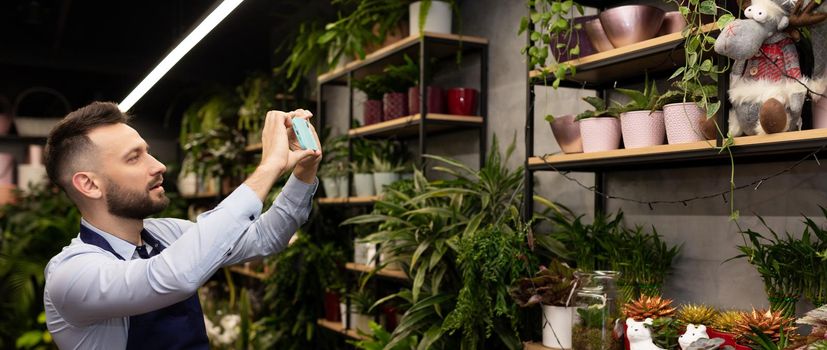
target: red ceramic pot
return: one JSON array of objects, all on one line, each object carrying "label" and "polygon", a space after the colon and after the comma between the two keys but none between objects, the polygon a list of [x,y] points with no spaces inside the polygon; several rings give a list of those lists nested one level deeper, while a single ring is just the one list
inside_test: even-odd
[{"label": "red ceramic pot", "polygon": [[715,330],[711,328],[707,328],[707,334],[712,338],[721,338],[725,340],[724,345],[728,345],[732,346],[737,350],[750,350],[750,348],[736,343],[734,335],[730,333],[720,332]]},{"label": "red ceramic pot", "polygon": [[477,100],[478,91],[470,88],[453,88],[448,90],[447,95],[448,112],[453,115],[472,115],[476,114]]},{"label": "red ceramic pot", "polygon": [[363,105],[364,112],[363,117],[363,121],[364,125],[369,125],[381,122],[383,119],[383,101],[379,100],[366,100]]},{"label": "red ceramic pot", "polygon": [[340,303],[340,298],[338,292],[326,291],[324,297],[324,304],[325,320],[332,322],[341,322]]},{"label": "red ceramic pot", "polygon": [[405,93],[395,92],[391,92],[383,95],[384,113],[383,120],[390,120],[402,117],[408,115],[407,107],[407,96]]},{"label": "red ceramic pot", "polygon": [[[443,91],[440,87],[430,86],[427,89],[427,101],[428,113],[444,113],[444,104]],[[418,86],[409,88],[408,93],[408,109],[411,115],[420,114],[420,88]]]}]

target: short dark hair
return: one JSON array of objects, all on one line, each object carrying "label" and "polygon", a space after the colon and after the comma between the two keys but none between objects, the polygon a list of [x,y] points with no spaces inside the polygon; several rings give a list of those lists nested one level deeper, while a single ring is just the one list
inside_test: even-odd
[{"label": "short dark hair", "polygon": [[110,102],[93,102],[66,115],[50,132],[45,149],[45,164],[48,176],[51,181],[61,187],[69,195],[71,186],[71,177],[76,170],[71,167],[77,163],[79,155],[94,151],[92,142],[88,136],[89,132],[98,127],[129,122],[130,116],[120,111],[117,104]]}]

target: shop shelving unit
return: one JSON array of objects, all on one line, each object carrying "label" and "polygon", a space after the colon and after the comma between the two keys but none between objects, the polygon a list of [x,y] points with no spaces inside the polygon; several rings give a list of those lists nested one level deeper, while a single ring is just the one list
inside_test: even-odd
[{"label": "shop shelving unit", "polygon": [[[347,125],[354,126],[354,88],[352,82],[368,75],[382,72],[386,66],[403,63],[405,56],[416,57],[419,64],[420,113],[378,123],[349,129],[347,133],[349,140],[356,137],[375,138],[391,138],[405,141],[418,140],[418,167],[424,168],[425,162],[422,156],[428,152],[428,141],[431,136],[466,130],[474,130],[478,131],[479,165],[482,166],[485,160],[486,147],[488,72],[488,40],[484,38],[426,32],[421,36],[413,35],[368,55],[364,59],[349,63],[343,67],[318,77],[317,102],[318,130],[323,130],[327,118],[324,98],[327,87],[344,87],[348,89]],[[479,57],[479,104],[478,115],[468,116],[428,113],[427,87],[431,84],[428,61],[452,61],[458,53],[466,57],[474,55]],[[404,271],[385,269],[376,271],[374,267],[347,262],[346,269],[361,274],[370,274],[399,283],[411,283]],[[322,198],[318,199],[319,205],[338,205],[371,207],[380,197]],[[335,323],[320,319],[317,324],[359,340],[358,334],[354,331],[344,328],[341,323]],[[352,175],[348,181],[348,189],[352,183]],[[378,282],[374,279],[374,288],[378,288]],[[350,308],[349,299],[346,306]]]}]

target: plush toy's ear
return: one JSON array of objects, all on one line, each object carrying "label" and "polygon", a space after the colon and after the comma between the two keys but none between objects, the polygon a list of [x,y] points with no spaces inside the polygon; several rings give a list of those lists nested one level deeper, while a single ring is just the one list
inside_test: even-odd
[{"label": "plush toy's ear", "polygon": [[646,318],[643,323],[645,324],[652,325],[653,323],[653,319],[651,318]]},{"label": "plush toy's ear", "polygon": [[626,324],[627,326],[631,326],[635,324],[635,322],[633,318],[627,318],[626,320]]},{"label": "plush toy's ear", "polygon": [[789,23],[789,17],[787,16],[783,16],[785,17],[782,17],[778,24],[778,30],[781,31],[785,30],[788,27]]}]

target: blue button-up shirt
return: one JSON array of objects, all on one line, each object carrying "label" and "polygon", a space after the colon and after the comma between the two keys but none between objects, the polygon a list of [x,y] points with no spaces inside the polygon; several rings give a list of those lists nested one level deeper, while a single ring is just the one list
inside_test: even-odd
[{"label": "blue button-up shirt", "polygon": [[176,219],[144,219],[144,228],[168,248],[150,259],[140,259],[135,251],[136,246],[94,227],[88,223],[84,223],[103,237],[124,260],[96,246],[84,243],[77,237],[49,262],[45,270],[46,281],[44,297],[48,328],[60,349],[125,349],[127,342],[129,316],[145,313],[171,305],[188,298],[220,268],[276,253],[284,249],[295,232],[308,218],[316,185],[309,185],[292,176],[268,211],[261,215],[262,203],[252,189],[245,185],[240,186],[214,209],[199,215],[196,222]]}]

